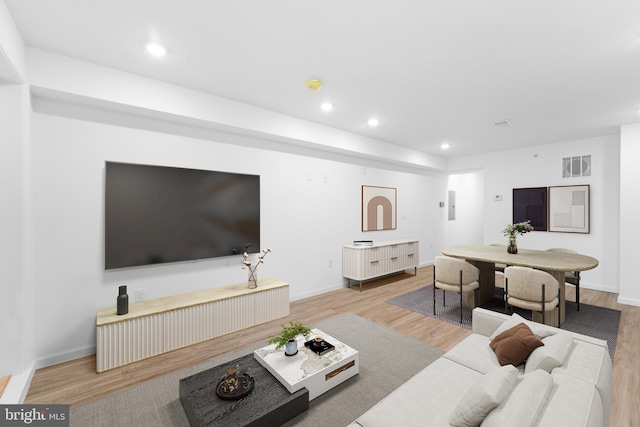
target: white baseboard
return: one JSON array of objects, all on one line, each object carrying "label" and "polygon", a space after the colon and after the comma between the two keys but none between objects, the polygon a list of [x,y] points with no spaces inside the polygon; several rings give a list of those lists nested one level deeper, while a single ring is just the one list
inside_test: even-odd
[{"label": "white baseboard", "polygon": [[294,295],[290,295],[290,301],[295,301],[310,297],[319,295],[344,288],[343,282],[339,284],[331,285],[331,286],[319,289],[317,289],[307,292],[299,294]]},{"label": "white baseboard", "polygon": [[36,370],[35,365],[33,365],[25,371],[16,375],[12,375],[6,388],[0,399],[0,404],[23,404],[28,392],[32,378]]},{"label": "white baseboard", "polygon": [[90,345],[63,352],[36,359],[35,364],[35,368],[38,369],[45,367],[54,365],[76,359],[82,357],[88,356],[96,353],[96,345]]},{"label": "white baseboard", "polygon": [[640,306],[640,300],[635,299],[625,298],[619,296],[617,300],[618,303],[633,306]]},{"label": "white baseboard", "polygon": [[580,284],[581,289],[588,289],[605,292],[612,293],[618,293],[619,289],[616,287],[607,286],[603,285],[597,284],[581,281]]}]

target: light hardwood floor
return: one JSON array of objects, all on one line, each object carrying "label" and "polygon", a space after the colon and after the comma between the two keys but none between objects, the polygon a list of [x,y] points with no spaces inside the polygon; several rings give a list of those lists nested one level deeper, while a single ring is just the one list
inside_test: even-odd
[{"label": "light hardwood floor", "polygon": [[[401,274],[376,280],[365,284],[361,293],[357,287],[347,288],[291,303],[289,317],[274,321],[115,369],[97,374],[95,356],[89,356],[36,371],[25,403],[53,404],[58,403],[69,404],[73,407],[87,403],[154,379],[173,371],[198,364],[214,357],[242,348],[278,333],[281,324],[294,320],[301,320],[311,325],[323,319],[346,312],[351,312],[381,324],[413,338],[447,351],[470,333],[471,331],[385,303],[388,299],[432,283],[432,267],[419,268],[417,276],[410,274]],[[617,309],[622,312],[613,368],[613,384],[614,394],[610,426],[619,427],[640,426],[640,327],[640,307],[621,305],[616,302],[617,294],[581,289],[581,303]],[[567,285],[567,300],[575,301],[574,288]],[[501,286],[501,276],[497,274],[496,283]]]}]

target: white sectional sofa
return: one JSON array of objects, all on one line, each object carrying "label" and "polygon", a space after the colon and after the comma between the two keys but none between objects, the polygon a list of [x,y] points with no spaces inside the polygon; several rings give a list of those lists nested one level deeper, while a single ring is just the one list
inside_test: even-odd
[{"label": "white sectional sofa", "polygon": [[[356,427],[480,425],[484,427],[500,426],[537,427],[607,427],[609,419],[612,393],[612,366],[606,341],[527,321],[517,315],[509,316],[476,307],[473,311],[473,333],[437,360],[418,373],[351,424]],[[495,352],[489,347],[492,338],[519,323],[525,323],[545,345],[534,349],[525,362],[516,367],[509,365],[501,367]]]}]

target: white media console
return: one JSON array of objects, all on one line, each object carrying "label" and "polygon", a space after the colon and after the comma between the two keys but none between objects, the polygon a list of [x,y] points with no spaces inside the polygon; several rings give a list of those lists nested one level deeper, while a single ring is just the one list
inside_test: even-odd
[{"label": "white media console", "polygon": [[409,268],[414,268],[414,273],[417,274],[417,268],[419,261],[419,241],[415,240],[395,240],[374,243],[370,245],[347,245],[343,247],[343,277],[347,278],[349,288],[352,280],[359,281],[361,291],[362,291],[362,281],[389,274],[402,271]]},{"label": "white media console", "polygon": [[234,285],[130,304],[128,315],[116,315],[116,306],[97,311],[97,346],[96,350],[97,372],[100,372],[230,333],[289,315],[289,284],[275,279],[259,280],[257,289],[249,289],[246,282]]}]

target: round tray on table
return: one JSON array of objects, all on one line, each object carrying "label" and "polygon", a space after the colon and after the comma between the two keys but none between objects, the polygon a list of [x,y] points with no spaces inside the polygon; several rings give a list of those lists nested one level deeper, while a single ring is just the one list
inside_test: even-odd
[{"label": "round tray on table", "polygon": [[216,388],[216,393],[219,398],[226,400],[237,400],[242,398],[249,394],[253,390],[255,383],[254,378],[245,373],[232,373],[221,379]]}]

